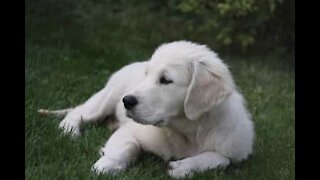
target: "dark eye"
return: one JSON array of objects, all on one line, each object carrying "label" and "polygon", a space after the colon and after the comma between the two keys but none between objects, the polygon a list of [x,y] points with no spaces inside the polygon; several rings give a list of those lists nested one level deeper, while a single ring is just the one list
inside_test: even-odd
[{"label": "dark eye", "polygon": [[160,79],[160,84],[162,84],[166,85],[172,83],[173,81],[166,78],[167,77],[162,76]]}]

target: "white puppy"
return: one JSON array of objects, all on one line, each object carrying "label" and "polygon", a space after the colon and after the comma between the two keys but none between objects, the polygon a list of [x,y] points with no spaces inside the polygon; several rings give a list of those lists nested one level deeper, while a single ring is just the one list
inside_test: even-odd
[{"label": "white puppy", "polygon": [[115,116],[118,122],[118,128],[109,139],[101,151],[101,158],[93,165],[92,170],[99,173],[114,173],[127,168],[129,164],[134,161],[142,150],[156,154],[165,160],[176,159],[169,162],[168,174],[173,177],[178,178],[190,175],[195,171],[202,171],[219,167],[226,167],[232,162],[236,162],[246,159],[252,151],[254,132],[253,124],[247,111],[243,97],[236,89],[231,75],[227,67],[218,57],[215,53],[205,46],[185,41],[178,41],[161,45],[154,53],[149,61],[130,64],[112,75],[106,86],[83,104],[73,109],[54,111],[40,110],[39,113],[53,113],[59,115],[67,115],[60,124],[60,128],[75,135],[80,134],[80,127],[81,123],[101,120],[111,115]]}]

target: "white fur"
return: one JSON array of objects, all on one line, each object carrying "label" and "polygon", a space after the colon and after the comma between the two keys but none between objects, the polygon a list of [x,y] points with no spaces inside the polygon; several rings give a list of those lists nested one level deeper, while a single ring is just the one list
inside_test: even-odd
[{"label": "white fur", "polygon": [[[86,102],[69,111],[59,126],[66,132],[70,132],[74,135],[80,135],[80,123],[100,120],[113,114],[118,121],[118,130],[114,132],[105,145],[101,150],[101,157],[91,168],[98,173],[114,173],[127,168],[128,164],[134,161],[142,150],[153,153],[161,157],[166,161],[173,158],[177,161],[170,161],[168,174],[173,177],[178,178],[190,175],[195,171],[203,171],[220,167],[227,167],[231,161],[240,161],[246,159],[252,151],[254,132],[253,124],[246,109],[244,98],[236,89],[231,75],[227,67],[217,55],[205,46],[185,41],[178,41],[161,45],[154,53],[149,61],[130,64],[117,72],[111,77],[104,89],[94,95]],[[122,98],[127,95],[132,95],[138,98],[138,104],[131,110],[126,111],[122,102]],[[158,83],[163,75],[174,82],[166,85]],[[42,110],[41,112],[50,113]]]}]

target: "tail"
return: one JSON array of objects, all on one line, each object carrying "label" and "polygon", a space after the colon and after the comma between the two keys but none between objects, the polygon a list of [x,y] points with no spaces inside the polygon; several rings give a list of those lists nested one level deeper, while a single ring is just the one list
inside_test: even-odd
[{"label": "tail", "polygon": [[74,109],[75,108],[67,108],[69,109],[55,110],[39,109],[38,112],[39,114],[47,116],[48,115],[52,115],[50,114],[60,117],[65,116],[65,115]]}]

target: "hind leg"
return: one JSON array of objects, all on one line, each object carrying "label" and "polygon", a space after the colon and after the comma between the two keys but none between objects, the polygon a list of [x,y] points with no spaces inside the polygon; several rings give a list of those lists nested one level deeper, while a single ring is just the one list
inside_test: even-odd
[{"label": "hind leg", "polygon": [[68,112],[64,119],[60,122],[59,126],[62,130],[63,128],[64,133],[68,133],[71,132],[73,136],[74,135],[79,135],[80,133],[80,128],[82,123],[92,122],[101,120],[105,118],[107,116],[113,114],[114,108],[116,103],[115,102],[116,100],[114,96],[113,98],[110,91],[109,93],[109,89],[107,85],[106,87],[95,94],[84,103],[76,107],[72,110]]},{"label": "hind leg", "polygon": [[59,126],[61,128],[66,132],[72,132],[72,134],[76,135],[80,134],[80,126],[82,122],[91,122],[100,120],[110,115],[114,115],[115,110],[117,103],[119,103],[125,91],[132,88],[144,78],[145,66],[145,62],[139,63],[134,63],[124,67],[112,75],[109,80],[105,88],[100,91],[94,95],[87,101],[83,104],[77,107],[69,113],[67,115],[62,121]]},{"label": "hind leg", "polygon": [[66,133],[70,132],[74,135],[80,135],[80,127],[82,123],[98,121],[103,119],[110,115],[114,115],[116,105],[121,99],[123,95],[126,90],[130,89],[138,83],[144,78],[145,66],[145,62],[141,62],[139,63],[134,63],[126,66],[113,74],[104,88],[94,95],[84,103],[72,109],[53,111],[39,110],[39,113],[44,114],[53,114],[61,116],[66,115],[59,125],[60,128]]}]

